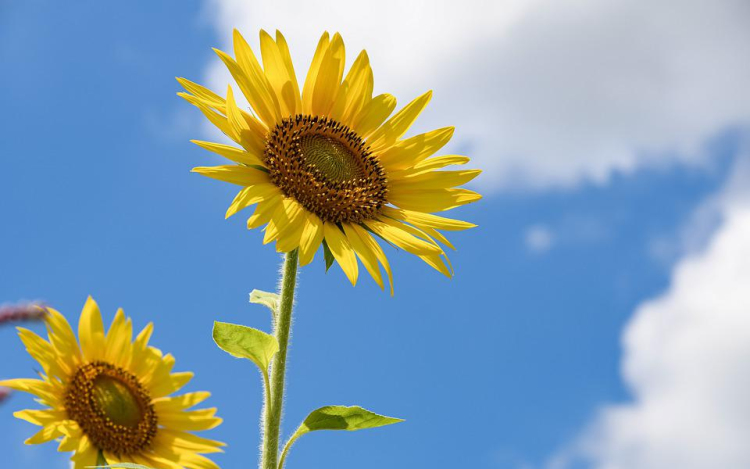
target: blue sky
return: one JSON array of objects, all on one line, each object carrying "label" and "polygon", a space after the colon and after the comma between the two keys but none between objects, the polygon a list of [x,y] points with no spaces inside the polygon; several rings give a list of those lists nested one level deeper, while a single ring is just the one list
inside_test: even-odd
[{"label": "blue sky", "polygon": [[[571,157],[575,144],[564,140],[554,161],[554,137],[565,132],[565,118],[540,130],[540,139],[496,144],[467,108],[458,107],[464,88],[455,85],[460,75],[435,83],[437,92],[424,123],[458,124],[456,148],[477,158],[474,166],[487,169],[475,186],[486,198],[451,214],[478,224],[479,228],[454,235],[456,277],[450,281],[404,252],[391,252],[396,284],[395,298],[383,293],[366,277],[353,289],[337,267],[325,275],[321,258],[302,270],[291,350],[285,428],[287,436],[310,410],[326,404],[357,404],[407,422],[367,432],[315,434],[302,438],[287,461],[290,468],[472,467],[516,469],[602,467],[607,459],[575,448],[602,407],[630,402],[641,393],[623,373],[623,331],[644,302],[671,289],[675,265],[706,245],[721,225],[720,220],[702,224],[697,243],[686,242],[686,229],[701,223],[701,208],[728,190],[742,162],[747,107],[730,108],[718,101],[704,113],[716,116],[713,122],[676,120],[659,138],[645,134],[622,113],[622,127],[590,128],[591,144],[586,132],[569,134],[591,157]],[[0,260],[0,302],[43,298],[74,322],[88,294],[97,299],[108,321],[119,306],[140,326],[155,321],[154,345],[177,356],[177,368],[197,373],[189,389],[210,391],[225,423],[210,434],[230,445],[215,461],[227,468],[254,466],[257,455],[261,384],[253,365],[227,356],[213,345],[210,332],[213,319],[269,329],[267,311],[247,302],[251,289],[273,290],[280,258],[257,231],[248,232],[241,216],[225,222],[223,215],[235,189],[188,172],[193,167],[218,161],[188,141],[207,135],[198,112],[176,97],[176,75],[210,83],[221,81],[210,47],[223,46],[230,31],[225,17],[236,10],[217,1],[146,4],[36,1],[0,4],[0,86],[2,90],[0,200]],[[14,410],[35,406],[30,398],[17,394],[0,408],[0,450],[10,467],[67,468],[67,455],[55,453],[55,445],[24,447],[22,443],[35,429],[11,417]],[[0,377],[32,377],[35,367],[11,328],[0,329]],[[377,86],[387,89],[397,77],[388,64],[381,80],[376,64],[388,61],[372,49]],[[527,242],[530,230],[548,232],[549,242],[536,249]],[[407,78],[430,88],[432,76],[413,69]],[[660,468],[645,455],[646,463],[618,462],[615,468]],[[309,56],[312,43],[289,42]],[[571,89],[553,83],[545,85],[564,96]],[[517,25],[533,22],[533,12],[525,12]],[[490,95],[494,107],[503,108],[502,95]],[[573,451],[575,462],[554,462]],[[551,100],[551,116],[565,104]],[[742,437],[750,424],[734,431]]]}]

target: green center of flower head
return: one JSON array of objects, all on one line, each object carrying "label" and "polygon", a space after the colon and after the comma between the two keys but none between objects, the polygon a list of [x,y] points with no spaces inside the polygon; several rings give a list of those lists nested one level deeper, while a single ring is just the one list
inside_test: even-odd
[{"label": "green center of flower head", "polygon": [[315,166],[328,180],[340,182],[352,180],[363,176],[364,172],[356,156],[344,145],[340,142],[328,136],[312,134],[302,137],[299,143],[302,154],[308,163]]},{"label": "green center of flower head", "polygon": [[288,197],[293,198],[305,208],[326,222],[337,223],[360,223],[366,220],[377,218],[382,207],[387,204],[388,185],[385,171],[364,140],[346,126],[327,117],[296,115],[282,120],[269,134],[264,154],[264,161],[271,180]]},{"label": "green center of flower head", "polygon": [[156,413],[151,401],[151,397],[135,375],[120,367],[106,362],[96,361],[80,366],[69,382],[65,397],[65,406],[69,419],[74,420],[93,443],[96,448],[119,455],[129,455],[138,454],[150,447],[158,429],[158,423]]},{"label": "green center of flower head", "polygon": [[105,375],[101,375],[93,381],[92,397],[95,406],[99,408],[109,420],[116,424],[132,428],[136,427],[143,417],[143,411],[139,402],[127,385],[122,382],[118,379]]}]

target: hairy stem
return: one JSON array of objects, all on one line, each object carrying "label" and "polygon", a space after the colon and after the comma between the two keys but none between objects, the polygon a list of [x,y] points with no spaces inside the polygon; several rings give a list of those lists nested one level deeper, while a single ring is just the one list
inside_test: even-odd
[{"label": "hairy stem", "polygon": [[283,469],[286,457],[289,451],[300,435],[297,431],[285,445],[281,454],[278,469]]},{"label": "hairy stem", "polygon": [[298,250],[286,253],[281,284],[281,296],[278,314],[275,324],[275,335],[279,345],[279,350],[272,363],[270,387],[270,402],[266,402],[265,411],[261,469],[277,469],[278,465],[279,451],[280,429],[283,410],[284,387],[287,355],[292,319],[292,313],[297,276]]}]

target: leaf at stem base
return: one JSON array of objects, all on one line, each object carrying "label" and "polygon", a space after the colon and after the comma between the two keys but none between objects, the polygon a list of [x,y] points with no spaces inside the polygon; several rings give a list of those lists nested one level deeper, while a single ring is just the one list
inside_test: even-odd
[{"label": "leaf at stem base", "polygon": [[404,420],[377,414],[358,406],[324,406],[310,413],[288,441],[282,451],[279,469],[283,469],[284,462],[291,447],[299,437],[309,432],[321,430],[339,430],[354,431],[394,424]]},{"label": "leaf at stem base", "polygon": [[279,345],[275,337],[259,330],[245,326],[220,322],[214,322],[213,335],[214,341],[223,350],[233,356],[240,358],[245,358],[250,360],[258,366],[263,374],[267,375],[269,365],[273,357],[279,351]]}]

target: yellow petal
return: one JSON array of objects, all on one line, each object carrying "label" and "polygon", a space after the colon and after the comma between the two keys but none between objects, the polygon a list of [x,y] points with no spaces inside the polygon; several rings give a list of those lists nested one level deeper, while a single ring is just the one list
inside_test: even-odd
[{"label": "yellow petal", "polygon": [[0,385],[15,390],[32,394],[38,397],[51,407],[56,407],[60,400],[60,396],[57,395],[52,384],[46,381],[33,379],[14,379],[10,380],[0,381]]},{"label": "yellow petal", "polygon": [[242,142],[251,132],[249,127],[235,101],[231,85],[228,85],[227,90],[226,111],[227,119],[229,123],[229,128],[232,133],[231,137],[235,141]]},{"label": "yellow petal", "polygon": [[405,231],[405,232],[423,240],[427,242],[440,250],[444,254],[442,250],[435,240],[423,230],[414,226],[408,225],[396,220],[394,220],[388,217],[382,217],[380,221],[395,228]]},{"label": "yellow petal", "polygon": [[133,345],[134,352],[137,351],[146,351],[148,343],[153,332],[154,327],[153,323],[148,323],[144,328],[138,335]]},{"label": "yellow petal", "polygon": [[299,90],[292,70],[291,77],[284,57],[278,45],[269,34],[262,30],[260,32],[260,45],[264,71],[279,101],[282,116],[292,116],[297,114],[298,110],[297,104],[299,100]]},{"label": "yellow petal", "polygon": [[376,234],[382,237],[387,241],[413,254],[422,255],[439,254],[443,252],[440,248],[413,235],[408,232],[407,225],[397,223],[391,224],[386,218],[381,221],[373,220],[367,220],[364,224]]},{"label": "yellow petal", "polygon": [[184,467],[188,467],[192,469],[220,469],[219,466],[212,461],[202,455],[191,452],[182,452],[178,454],[179,458],[179,464]]},{"label": "yellow petal", "polygon": [[468,157],[460,155],[443,155],[422,161],[415,165],[414,170],[427,171],[439,169],[451,165],[462,165],[467,163],[471,160]]},{"label": "yellow petal", "polygon": [[[265,149],[266,141],[267,127],[251,115],[238,107],[235,100],[231,86],[228,87],[226,104],[224,110],[227,117],[227,126],[228,136],[236,142],[240,143],[243,148],[252,154],[257,155],[263,155]],[[262,156],[257,156],[256,159],[260,160]]]},{"label": "yellow petal", "polygon": [[73,469],[85,469],[97,465],[98,449],[94,447],[86,436],[84,436],[78,440],[78,447],[73,455],[70,459],[74,462]]},{"label": "yellow petal", "polygon": [[40,431],[24,442],[28,445],[36,444],[40,444],[48,442],[53,440],[59,437],[63,436],[59,429],[57,424],[51,424],[51,425],[43,427]]},{"label": "yellow petal", "polygon": [[340,121],[346,124],[352,122],[365,105],[369,103],[372,99],[374,83],[373,74],[366,51],[363,50],[355,61],[343,82],[350,84],[347,92],[346,103],[343,113],[340,118]]},{"label": "yellow petal", "polygon": [[377,241],[363,228],[357,225],[349,226],[353,229],[362,241],[374,254],[386,272],[389,280],[391,296],[394,296],[393,275],[388,260]]},{"label": "yellow petal", "polygon": [[373,151],[377,153],[379,151],[387,148],[394,144],[408,130],[431,99],[432,93],[433,92],[429,91],[415,99],[398,112],[374,132],[368,139],[368,143]]},{"label": "yellow petal", "polygon": [[105,360],[123,367],[127,367],[131,358],[132,327],[132,323],[130,319],[126,318],[122,309],[118,309],[115,317],[106,337],[106,343]]},{"label": "yellow petal", "polygon": [[52,308],[47,308],[48,314],[45,322],[47,327],[50,340],[60,356],[65,356],[71,366],[77,366],[80,361],[81,354],[75,334],[69,323],[62,314]]},{"label": "yellow petal", "polygon": [[324,237],[323,223],[317,215],[308,212],[307,217],[306,224],[301,237],[300,246],[300,266],[308,265],[313,259],[316,252],[320,246]]},{"label": "yellow petal", "polygon": [[279,195],[265,200],[258,203],[252,216],[248,218],[247,223],[248,229],[253,229],[269,222],[272,218],[274,212],[283,199],[284,195]]},{"label": "yellow petal", "polygon": [[58,452],[70,452],[74,451],[78,448],[81,435],[73,436],[66,436],[62,437],[62,438],[58,447]]},{"label": "yellow petal", "polygon": [[237,195],[228,209],[226,213],[225,217],[228,218],[243,209],[249,206],[280,195],[281,193],[276,185],[269,183],[267,184],[263,183],[243,188]]},{"label": "yellow petal", "polygon": [[294,219],[291,219],[287,227],[280,230],[277,240],[276,248],[277,252],[289,252],[299,247],[304,229],[307,223],[306,217],[306,213],[304,210],[300,210],[295,213]]},{"label": "yellow petal", "polygon": [[442,273],[447,277],[450,278],[452,277],[452,273],[448,267],[445,264],[442,257],[438,255],[421,255],[417,257],[419,257],[426,263],[437,270]]},{"label": "yellow petal", "polygon": [[288,45],[286,40],[280,31],[276,30],[276,42],[279,52],[284,63],[295,94],[295,106],[296,112],[300,113],[302,112],[301,97],[299,86]]},{"label": "yellow petal", "polygon": [[249,186],[257,184],[269,183],[270,181],[266,172],[260,170],[252,167],[235,165],[222,165],[211,167],[197,167],[192,169],[192,171],[211,178],[238,185],[245,186]]},{"label": "yellow petal", "polygon": [[353,119],[366,103],[372,99],[373,76],[369,63],[369,58],[366,52],[362,51],[352,65],[343,82],[336,97],[334,105],[331,111],[331,118],[346,125],[350,125]]},{"label": "yellow petal", "polygon": [[400,208],[422,212],[438,212],[447,210],[480,200],[482,196],[475,192],[465,189],[443,189],[421,190],[414,190],[398,188],[390,191],[388,195],[389,201]]},{"label": "yellow petal", "polygon": [[321,64],[329,46],[329,34],[325,31],[320,39],[315,52],[303,87],[302,96],[302,108],[304,114],[313,114],[313,93],[318,76]]},{"label": "yellow petal", "polygon": [[450,231],[458,231],[476,227],[477,225],[463,221],[446,218],[431,214],[401,209],[392,208],[387,206],[382,208],[382,213],[385,215],[395,219],[404,221],[421,228],[428,227]]},{"label": "yellow petal", "polygon": [[414,136],[399,142],[382,152],[378,156],[382,165],[390,172],[408,169],[432,155],[438,151],[446,144],[450,141],[454,132],[454,127],[447,127]]},{"label": "yellow petal", "polygon": [[[127,456],[127,462],[136,461],[136,464],[142,464],[149,468],[168,469],[184,469],[181,465],[176,462],[179,457],[176,451],[173,450],[169,452],[163,452],[157,453],[156,451],[149,453],[142,454],[137,457],[135,455]],[[116,460],[121,459],[115,455],[108,453],[104,453],[108,463],[112,457]]]},{"label": "yellow petal", "polygon": [[342,116],[347,102],[347,98],[350,86],[348,82],[344,81],[339,87],[335,98],[332,106],[328,113],[333,120],[340,122],[342,122]]},{"label": "yellow petal", "polygon": [[382,94],[375,97],[364,106],[357,116],[353,120],[350,128],[364,139],[367,139],[388,117],[396,107],[397,102],[395,97],[389,94]]},{"label": "yellow petal", "polygon": [[200,453],[211,453],[222,452],[221,447],[225,446],[224,443],[207,439],[186,432],[163,429],[159,431],[154,439],[154,443],[159,446],[164,445],[167,447]]},{"label": "yellow petal", "polygon": [[423,231],[429,236],[437,240],[444,245],[451,249],[456,250],[455,246],[441,233],[434,228],[426,227],[418,227]]},{"label": "yellow petal", "polygon": [[[455,247],[441,233],[434,229],[429,227],[411,226],[392,219],[392,217],[385,218],[382,218],[383,221],[403,229],[409,233],[434,245],[440,247],[433,238],[437,238],[443,244],[455,250]],[[444,251],[441,255],[445,255]]]},{"label": "yellow petal", "polygon": [[[169,354],[163,356],[160,350],[150,346],[136,355],[136,348],[134,343],[134,358],[131,365],[131,369],[135,375],[139,377],[142,385],[149,389],[164,384],[168,385],[171,381],[170,372],[174,364],[174,358]],[[152,397],[161,397],[161,395],[156,396],[152,395]]]},{"label": "yellow petal", "polygon": [[352,284],[355,285],[358,277],[358,270],[357,261],[353,249],[345,236],[335,224],[329,223],[324,223],[324,234],[326,242],[332,254]]},{"label": "yellow petal", "polygon": [[[268,130],[267,126],[249,113],[241,109],[239,109],[242,118],[250,131],[243,133],[241,141],[235,140],[242,145],[245,149],[254,154],[259,155],[263,154],[265,147],[265,141]],[[212,102],[184,93],[176,93],[180,96],[199,108],[209,119],[214,125],[231,138],[233,131],[230,127],[227,117],[227,105],[223,98],[220,104]]]},{"label": "yellow petal", "polygon": [[250,165],[265,166],[260,157],[245,150],[222,144],[196,140],[191,140],[191,142],[205,149],[218,154],[234,162],[246,165]]},{"label": "yellow petal", "polygon": [[168,380],[161,380],[150,387],[151,395],[156,398],[163,397],[178,391],[183,387],[194,377],[194,373],[190,372],[182,372],[178,373],[173,373],[170,375]]},{"label": "yellow petal", "polygon": [[304,210],[300,204],[293,199],[284,197],[281,201],[274,213],[272,218],[267,225],[263,243],[266,244],[279,238],[279,234],[285,230],[290,230],[296,228],[296,224],[301,221],[300,217]]},{"label": "yellow petal", "polygon": [[[261,79],[254,71],[251,77],[240,64],[227,54],[217,49],[213,49],[226,66],[245,97],[255,112],[266,125],[271,127],[280,121],[280,115],[278,109],[278,103],[273,101],[277,98],[271,92],[264,75]],[[237,43],[235,40],[235,53],[240,61],[240,54],[237,50]],[[249,45],[247,49],[249,52]]]},{"label": "yellow petal", "polygon": [[89,296],[83,308],[79,322],[79,337],[84,358],[88,361],[95,361],[103,358],[105,350],[105,338],[102,317],[96,302]]},{"label": "yellow petal", "polygon": [[178,411],[187,409],[193,407],[198,404],[209,398],[211,394],[208,392],[194,392],[179,396],[165,397],[153,400],[152,403],[157,413],[165,411]]},{"label": "yellow petal", "polygon": [[379,286],[384,290],[384,285],[378,263],[377,258],[372,250],[361,240],[359,236],[350,224],[344,223],[342,225],[347,238],[357,255],[357,256],[370,274]]},{"label": "yellow petal", "polygon": [[[153,452],[151,453],[145,453],[129,455],[127,458],[127,462],[138,464],[149,468],[166,469],[185,469],[180,464],[167,458]],[[109,463],[111,457],[116,460],[120,459],[115,455],[105,451],[105,457]],[[175,459],[179,458],[178,454],[170,453],[164,453],[169,454],[170,458]]]},{"label": "yellow petal", "polygon": [[[177,94],[195,106],[205,115],[210,122],[231,139],[234,134],[226,117],[216,112],[205,104],[194,97],[194,96],[183,93],[179,93]],[[235,140],[237,143],[241,143],[239,141]]]},{"label": "yellow petal", "polygon": [[168,394],[172,393],[177,392],[190,382],[194,376],[194,373],[190,372],[182,372],[178,373],[171,373],[171,380],[172,390]]},{"label": "yellow petal", "polygon": [[18,326],[19,337],[24,344],[28,353],[41,365],[46,374],[63,378],[67,377],[69,368],[67,367],[64,359],[60,360],[54,347],[48,342],[30,330]]},{"label": "yellow petal", "polygon": [[343,41],[340,34],[336,33],[333,38],[323,57],[313,91],[312,114],[316,116],[325,116],[329,115],[335,101],[342,78],[345,64],[345,49]]},{"label": "yellow petal", "polygon": [[215,417],[216,409],[201,409],[203,410],[171,412],[165,412],[159,413],[159,424],[170,429],[186,431],[200,431],[209,430],[216,427],[222,423],[222,419]]},{"label": "yellow petal", "polygon": [[466,156],[454,155],[445,155],[436,157],[430,158],[416,164],[412,167],[402,170],[394,171],[392,170],[388,172],[388,178],[390,181],[394,181],[431,172],[452,165],[462,165],[467,163],[471,160]]},{"label": "yellow petal", "polygon": [[39,426],[46,426],[67,419],[67,412],[63,410],[46,409],[44,410],[25,410],[16,412],[12,415],[17,418]]},{"label": "yellow petal", "polygon": [[201,99],[210,105],[219,108],[223,108],[225,104],[225,99],[218,95],[209,89],[184,78],[178,77],[177,80],[189,93]]},{"label": "yellow petal", "polygon": [[482,170],[461,170],[459,171],[434,171],[389,182],[389,188],[390,190],[403,188],[409,190],[447,189],[468,183],[480,174]]},{"label": "yellow petal", "polygon": [[156,349],[149,347],[147,356],[141,366],[141,371],[137,374],[141,379],[142,384],[149,390],[152,397],[157,398],[165,396],[176,392],[191,380],[193,376],[192,372],[171,373],[174,366],[175,360],[171,353],[161,357],[161,352]]},{"label": "yellow petal", "polygon": [[267,126],[249,113],[241,109],[242,116],[251,132],[243,135],[243,140],[241,143],[244,148],[255,155],[262,155],[265,150],[266,140],[268,130]]},{"label": "yellow petal", "polygon": [[[267,77],[250,47],[236,28],[233,32],[234,51],[239,65],[246,78],[245,84],[252,87],[251,94],[256,102],[255,106],[251,101],[251,105],[256,112],[267,125],[272,128],[274,124],[280,123],[281,119],[280,108],[279,102]],[[241,88],[250,102],[245,89]]]}]

